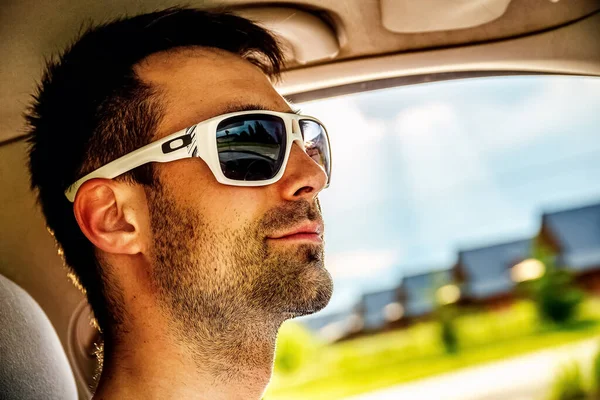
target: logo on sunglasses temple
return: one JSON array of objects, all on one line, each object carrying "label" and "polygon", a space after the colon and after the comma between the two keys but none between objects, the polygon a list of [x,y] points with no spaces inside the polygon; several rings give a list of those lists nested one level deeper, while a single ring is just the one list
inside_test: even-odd
[{"label": "logo on sunglasses temple", "polygon": [[186,132],[190,135],[191,139],[191,143],[188,147],[188,152],[189,154],[191,149],[191,153],[192,157],[195,157],[197,153],[196,136],[195,129],[196,131],[196,125],[193,126]]},{"label": "logo on sunglasses temple", "polygon": [[188,153],[192,153],[192,156],[196,156],[197,152],[196,140],[196,136],[195,132],[196,126],[187,129],[186,134],[181,136],[170,140],[162,145],[162,150],[163,154],[167,154],[180,149],[184,147],[188,147]]},{"label": "logo on sunglasses temple", "polygon": [[192,140],[191,136],[186,134],[181,136],[177,138],[172,139],[167,142],[163,143],[162,150],[163,154],[167,154],[178,150],[191,144]]}]

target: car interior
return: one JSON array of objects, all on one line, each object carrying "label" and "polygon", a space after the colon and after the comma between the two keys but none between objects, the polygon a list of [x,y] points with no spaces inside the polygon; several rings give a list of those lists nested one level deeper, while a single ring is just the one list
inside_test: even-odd
[{"label": "car interior", "polygon": [[[515,75],[557,75],[600,76],[600,0],[374,0],[210,0],[187,2],[194,7],[228,10],[258,22],[280,36],[284,45],[287,64],[277,88],[286,98],[297,104],[349,94],[422,83],[480,77]],[[133,15],[180,4],[171,0],[114,0],[109,2],[62,0],[44,1],[4,0],[0,6],[0,52],[3,56],[0,71],[0,387],[12,387],[14,392],[3,398],[92,398],[97,333],[90,321],[90,311],[81,291],[73,285],[30,189],[26,162],[27,146],[23,114],[46,60],[69,44],[85,24],[103,22],[122,15]]]}]

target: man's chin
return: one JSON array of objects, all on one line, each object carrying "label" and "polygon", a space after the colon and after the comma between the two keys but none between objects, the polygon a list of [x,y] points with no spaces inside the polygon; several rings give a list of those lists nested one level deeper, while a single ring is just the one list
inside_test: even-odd
[{"label": "man's chin", "polygon": [[283,314],[286,319],[291,319],[308,315],[313,314],[323,309],[328,303],[328,301],[318,307],[298,308],[290,309],[286,310]]},{"label": "man's chin", "polygon": [[267,259],[262,265],[263,270],[261,276],[254,283],[253,298],[258,300],[256,304],[271,313],[280,315],[287,319],[314,313],[322,309],[328,304],[332,294],[333,287],[332,278],[324,266],[324,255],[322,246],[302,244],[298,246],[288,247],[284,250],[282,245],[277,250],[272,249]]},{"label": "man's chin", "polygon": [[327,306],[331,298],[333,290],[333,283],[329,274],[321,265],[317,279],[312,279],[305,281],[306,285],[300,292],[310,292],[311,294],[309,298],[300,298],[296,297],[290,300],[289,306],[284,308],[284,313],[290,315],[290,318],[294,318],[315,313],[321,310]]}]

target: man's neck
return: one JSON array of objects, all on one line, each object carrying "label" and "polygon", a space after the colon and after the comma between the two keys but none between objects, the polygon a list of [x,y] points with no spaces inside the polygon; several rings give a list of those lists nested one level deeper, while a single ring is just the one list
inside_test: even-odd
[{"label": "man's neck", "polygon": [[140,324],[120,334],[114,344],[105,350],[103,372],[94,398],[103,400],[136,398],[153,399],[175,398],[220,400],[221,399],[260,399],[271,377],[273,363],[276,333],[279,325],[259,326],[254,324],[243,329],[236,327],[235,336],[231,337],[221,332],[214,335],[201,335],[188,342],[165,327]]}]

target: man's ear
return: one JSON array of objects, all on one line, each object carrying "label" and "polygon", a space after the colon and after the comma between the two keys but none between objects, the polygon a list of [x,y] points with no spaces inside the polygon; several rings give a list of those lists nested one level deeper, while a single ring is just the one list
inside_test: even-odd
[{"label": "man's ear", "polygon": [[74,214],[82,232],[96,247],[105,252],[115,254],[139,254],[143,248],[143,236],[140,231],[141,217],[140,212],[143,212],[135,198],[135,191],[130,190],[131,186],[124,187],[122,183],[105,179],[93,179],[83,184],[79,189],[73,206]]}]

